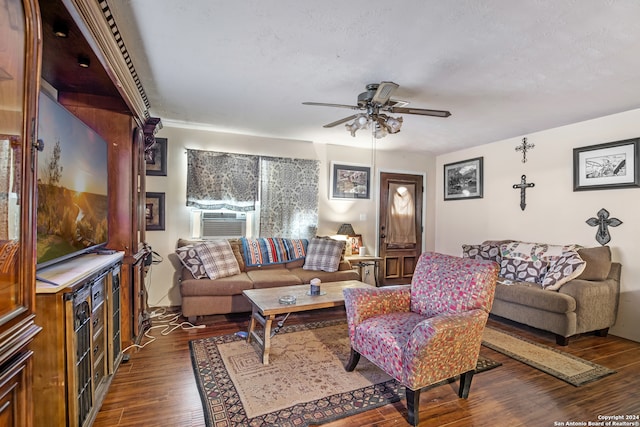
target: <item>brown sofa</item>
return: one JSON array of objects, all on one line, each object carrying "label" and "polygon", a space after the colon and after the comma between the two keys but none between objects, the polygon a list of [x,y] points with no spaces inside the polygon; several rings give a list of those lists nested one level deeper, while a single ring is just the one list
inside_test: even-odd
[{"label": "brown sofa", "polygon": [[[198,316],[244,312],[251,311],[251,305],[242,293],[243,290],[307,284],[314,278],[318,278],[323,282],[328,282],[348,280],[361,280],[358,271],[353,269],[348,261],[341,260],[337,271],[331,272],[303,269],[305,259],[299,259],[288,263],[257,266],[247,266],[241,244],[240,239],[228,239],[239,266],[241,273],[226,277],[218,278],[214,280],[207,278],[196,279],[189,269],[182,267],[180,274],[180,292],[182,300],[182,313],[191,323],[195,323]],[[190,240],[180,239],[177,244],[177,248],[202,242]]]},{"label": "brown sofa", "polygon": [[[594,331],[598,336],[606,336],[610,327],[614,325],[616,319],[620,287],[621,264],[612,261],[609,246],[590,248],[576,248],[580,258],[585,261],[585,268],[580,274],[563,284],[556,290],[543,289],[539,283],[528,281],[500,278],[496,288],[491,314],[533,327],[555,333],[557,345],[567,345],[571,336]],[[505,264],[500,251],[495,252],[495,247],[512,241],[486,241],[481,244],[484,248],[494,248],[492,258],[501,265],[501,277],[505,272]],[[482,257],[487,260],[487,250]]]}]

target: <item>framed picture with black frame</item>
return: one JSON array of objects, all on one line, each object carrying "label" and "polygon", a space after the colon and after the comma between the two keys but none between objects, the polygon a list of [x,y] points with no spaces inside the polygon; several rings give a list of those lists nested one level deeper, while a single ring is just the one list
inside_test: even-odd
[{"label": "framed picture with black frame", "polygon": [[161,192],[146,192],[145,209],[145,215],[146,231],[160,231],[165,230],[165,193]]},{"label": "framed picture with black frame", "polygon": [[576,148],[573,151],[573,191],[614,189],[634,187],[640,187],[639,156],[640,138],[636,138]]},{"label": "framed picture with black frame", "polygon": [[371,167],[362,165],[331,162],[330,191],[330,199],[370,199]]},{"label": "framed picture with black frame", "polygon": [[483,198],[483,157],[479,157],[453,163],[445,164],[443,169],[444,175],[444,200],[461,200],[479,198]]},{"label": "framed picture with black frame", "polygon": [[167,138],[155,138],[155,144],[150,147],[151,148],[145,149],[144,155],[146,167],[146,175],[153,176],[167,176]]}]

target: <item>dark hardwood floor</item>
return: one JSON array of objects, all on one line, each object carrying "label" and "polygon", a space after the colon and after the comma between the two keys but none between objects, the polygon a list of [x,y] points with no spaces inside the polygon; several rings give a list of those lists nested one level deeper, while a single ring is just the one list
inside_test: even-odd
[{"label": "dark hardwood floor", "polygon": [[[640,411],[640,344],[610,335],[606,338],[584,335],[571,339],[568,347],[558,347],[552,334],[497,319],[490,319],[489,324],[497,328],[516,332],[522,336],[616,370],[614,374],[581,387],[575,387],[544,373],[482,346],[482,354],[500,362],[503,366],[474,376],[468,400],[457,398],[457,383],[443,385],[422,393],[420,403],[420,426],[555,426],[586,425],[590,422],[603,421],[602,416],[620,416],[638,426]],[[157,339],[140,350],[129,350],[130,360],[119,367],[93,427],[136,426],[205,427],[200,398],[196,386],[189,353],[188,341],[204,337],[234,333],[247,328],[249,313],[240,315],[213,316],[203,319],[204,328],[183,330],[179,328],[163,336],[163,321],[154,318],[151,333]],[[331,427],[373,426],[406,426],[406,406],[403,401],[324,425]],[[292,315],[286,324],[344,317],[344,308],[336,308]]]}]

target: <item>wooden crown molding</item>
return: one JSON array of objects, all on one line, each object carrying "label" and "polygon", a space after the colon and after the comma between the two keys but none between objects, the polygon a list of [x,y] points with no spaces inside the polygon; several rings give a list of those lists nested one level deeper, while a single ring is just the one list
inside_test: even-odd
[{"label": "wooden crown molding", "polygon": [[150,104],[134,65],[106,0],[62,0],[95,53],[120,93],[124,100],[131,110],[138,124],[142,127],[150,116],[149,112]]}]

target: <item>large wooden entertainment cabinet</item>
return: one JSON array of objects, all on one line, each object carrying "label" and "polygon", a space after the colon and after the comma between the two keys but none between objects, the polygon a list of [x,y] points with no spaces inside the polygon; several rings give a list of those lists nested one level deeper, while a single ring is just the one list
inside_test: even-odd
[{"label": "large wooden entertainment cabinet", "polygon": [[121,320],[121,268],[123,253],[117,252],[113,254],[89,254],[80,256],[39,271],[36,292],[37,319],[43,329],[34,341],[34,395],[46,400],[47,404],[34,406],[34,425],[77,426],[90,425],[97,414],[112,378],[122,359]]},{"label": "large wooden entertainment cabinet", "polygon": [[[109,385],[109,377],[117,369],[120,350],[136,341],[145,330],[144,263],[152,253],[145,243],[145,172],[144,149],[153,143],[156,130],[161,126],[159,118],[150,117],[147,97],[106,1],[86,0],[1,0],[0,17],[0,426],[34,426],[33,413],[45,411],[47,420],[36,425],[75,426],[89,423]],[[38,137],[38,97],[43,87],[59,102],[107,141],[108,185],[108,248],[117,252],[117,259],[95,269],[89,268],[52,294],[39,285],[36,298],[36,192],[38,177],[37,158],[41,144]],[[91,357],[82,358],[75,352],[83,342],[92,348]],[[97,291],[104,287],[104,301],[92,294],[94,284]],[[81,331],[90,331],[87,341],[80,342]],[[79,330],[69,328],[84,318]],[[80,392],[74,388],[78,384],[86,385]],[[80,68],[79,57],[89,67]],[[89,360],[90,366],[78,367]]]}]

